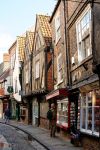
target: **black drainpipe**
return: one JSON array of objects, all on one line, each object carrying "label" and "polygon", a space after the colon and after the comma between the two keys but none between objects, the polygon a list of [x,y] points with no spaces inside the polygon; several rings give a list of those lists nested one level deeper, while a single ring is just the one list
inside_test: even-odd
[{"label": "black drainpipe", "polygon": [[68,19],[68,10],[66,10],[66,0],[63,0],[64,6],[64,22],[65,28],[64,26],[65,32],[65,45],[66,53],[66,57],[67,71],[67,85],[69,88],[70,84],[69,71],[69,57],[68,44],[68,34],[66,25],[67,21],[66,16]]},{"label": "black drainpipe", "polygon": [[48,47],[46,47],[44,51],[45,55],[44,53],[45,57],[45,88],[47,91],[47,59]]}]

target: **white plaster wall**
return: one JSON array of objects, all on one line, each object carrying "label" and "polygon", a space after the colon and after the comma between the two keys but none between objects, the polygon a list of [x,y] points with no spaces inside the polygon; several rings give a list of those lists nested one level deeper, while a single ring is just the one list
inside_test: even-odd
[{"label": "white plaster wall", "polygon": [[5,83],[5,89],[4,87],[5,91],[5,95],[9,95],[11,93],[8,93],[7,88],[8,90],[8,86],[10,86],[10,77],[9,75],[6,79],[7,81]]},{"label": "white plaster wall", "polygon": [[[16,51],[15,64],[13,74],[13,84],[14,96],[13,94],[14,98],[18,101],[21,101],[21,95],[19,95],[19,90],[20,92],[21,88],[19,80],[19,66],[18,53],[18,45],[16,47]],[[15,89],[16,81],[17,79],[17,91],[15,94]],[[16,43],[18,44],[18,42]]]}]

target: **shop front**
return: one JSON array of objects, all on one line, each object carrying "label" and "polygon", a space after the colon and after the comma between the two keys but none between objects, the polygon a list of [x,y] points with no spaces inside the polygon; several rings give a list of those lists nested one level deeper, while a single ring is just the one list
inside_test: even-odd
[{"label": "shop front", "polygon": [[80,96],[81,106],[80,113],[81,111],[80,118],[80,131],[82,132],[83,136],[82,143],[83,141],[83,147],[86,149],[90,149],[90,147],[94,149],[95,150],[99,150],[100,146],[99,139],[100,141],[100,95],[99,82],[94,82],[88,85],[86,85],[82,87],[80,87]]},{"label": "shop front", "polygon": [[60,133],[65,133],[65,131],[68,131],[70,127],[70,101],[68,97],[68,90],[66,88],[63,88],[55,90],[50,93],[46,95],[46,100],[49,101],[49,104],[54,103],[55,103],[57,111],[57,122],[56,120],[57,131]]}]

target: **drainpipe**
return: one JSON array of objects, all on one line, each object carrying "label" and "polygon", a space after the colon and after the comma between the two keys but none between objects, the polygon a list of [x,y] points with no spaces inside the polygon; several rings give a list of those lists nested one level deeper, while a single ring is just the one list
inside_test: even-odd
[{"label": "drainpipe", "polygon": [[[69,57],[68,44],[68,36],[69,38],[67,28],[66,26],[68,17],[68,9],[66,9],[66,2],[68,1],[64,0],[63,0],[64,10],[64,24],[65,34],[64,32],[65,36],[65,45],[66,55],[66,59],[67,71],[66,69],[67,73],[67,87],[69,88],[70,87],[70,83],[69,72]],[[71,103],[69,97],[68,98],[68,113],[69,111],[68,116],[68,126],[70,129],[70,109]]]},{"label": "drainpipe", "polygon": [[45,88],[47,91],[47,58],[48,48],[47,46],[44,50],[45,60]]},{"label": "drainpipe", "polygon": [[63,0],[64,8],[64,24],[65,28],[64,26],[65,32],[65,45],[66,53],[66,57],[67,71],[67,85],[69,88],[70,84],[69,71],[69,57],[68,44],[68,34],[66,25],[67,23],[67,19],[65,18],[68,18],[68,10],[66,8],[66,0]]}]

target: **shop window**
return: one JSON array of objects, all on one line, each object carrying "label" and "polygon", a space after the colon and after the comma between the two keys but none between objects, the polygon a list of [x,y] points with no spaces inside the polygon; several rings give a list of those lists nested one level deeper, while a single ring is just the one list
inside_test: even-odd
[{"label": "shop window", "polygon": [[81,94],[81,122],[80,127],[81,131],[86,132],[90,134],[99,135],[100,118],[100,94],[99,90],[95,90],[84,94]]},{"label": "shop window", "polygon": [[68,127],[68,100],[66,99],[67,100],[59,101],[57,103],[57,124],[63,127]]},{"label": "shop window", "polygon": [[90,8],[86,8],[85,10],[78,20],[76,24],[77,39],[78,55],[78,59],[79,63],[90,55],[92,54],[91,45],[91,12]]}]

